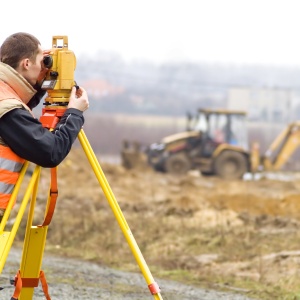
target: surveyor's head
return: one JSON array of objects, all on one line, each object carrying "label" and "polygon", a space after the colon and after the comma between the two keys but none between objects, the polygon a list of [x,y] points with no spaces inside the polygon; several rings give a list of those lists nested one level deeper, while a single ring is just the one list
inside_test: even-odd
[{"label": "surveyor's head", "polygon": [[0,61],[8,65],[14,69],[18,72],[30,83],[34,85],[36,83],[38,75],[39,75],[42,67],[43,57],[43,53],[41,45],[38,39],[31,34],[22,32],[18,32],[7,37],[3,43],[0,48]]}]

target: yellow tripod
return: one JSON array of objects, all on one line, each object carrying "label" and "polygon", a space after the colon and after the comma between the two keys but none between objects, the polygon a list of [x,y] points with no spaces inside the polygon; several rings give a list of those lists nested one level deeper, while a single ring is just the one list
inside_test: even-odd
[{"label": "yellow tripod", "polygon": [[[28,162],[26,162],[23,167],[7,208],[0,224],[0,275],[2,271],[28,203],[31,198],[24,242],[21,265],[15,279],[16,290],[11,300],[17,299],[22,300],[28,300],[32,299],[34,292],[34,288],[38,286],[40,280],[47,300],[51,300],[48,291],[47,285],[44,274],[41,268],[48,227],[51,220],[55,205],[57,195],[56,182],[52,182],[56,180],[56,168],[51,169],[51,174],[52,184],[49,193],[44,221],[42,225],[32,226],[37,194],[38,186],[41,170],[41,166],[36,166],[29,183],[20,206],[14,223],[10,231],[4,231],[5,227],[18,193],[28,167]],[[78,138],[91,166],[124,235],[145,279],[149,289],[154,298],[158,300],[162,298],[158,284],[154,280],[152,275],[119,206],[97,159],[82,128]]]}]

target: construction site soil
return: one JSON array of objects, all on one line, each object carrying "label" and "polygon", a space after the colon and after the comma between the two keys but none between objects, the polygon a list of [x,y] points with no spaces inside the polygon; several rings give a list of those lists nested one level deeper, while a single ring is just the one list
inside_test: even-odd
[{"label": "construction site soil", "polygon": [[[164,299],[300,299],[300,178],[297,173],[249,175],[246,179],[238,181],[227,181],[212,177],[205,177],[197,172],[179,176],[154,172],[144,163],[129,171],[118,164],[112,164],[102,160],[100,155],[99,160],[103,175],[110,187],[123,215],[154,278],[161,288],[161,294]],[[75,147],[58,169],[58,180],[59,196],[54,215],[48,231],[43,267],[54,299],[152,299],[145,280],[141,277],[141,271],[124,236],[103,189],[103,183],[98,181],[83,150]],[[6,276],[14,275],[12,266],[17,268],[16,260],[21,254],[20,248],[24,239],[26,217],[22,222],[12,249],[1,277],[1,285]],[[36,208],[35,223],[42,222],[49,185],[49,170],[43,168]],[[99,276],[99,268],[103,268],[103,276]],[[0,300],[3,292],[10,290],[5,288],[0,294]],[[18,210],[18,201],[13,213]],[[23,193],[27,187],[24,181]]]}]

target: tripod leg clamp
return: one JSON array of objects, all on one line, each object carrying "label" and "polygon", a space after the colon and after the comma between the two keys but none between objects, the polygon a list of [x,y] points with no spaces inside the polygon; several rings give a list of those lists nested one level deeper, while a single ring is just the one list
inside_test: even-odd
[{"label": "tripod leg clamp", "polygon": [[14,285],[16,287],[13,295],[11,299],[12,300],[16,300],[19,298],[22,288],[27,287],[33,288],[38,286],[40,280],[40,283],[41,281],[43,291],[45,296],[47,300],[51,300],[51,299],[48,292],[48,285],[43,271],[40,271],[40,275],[39,278],[21,278],[20,271],[21,270],[19,270],[15,277]]},{"label": "tripod leg clamp", "polygon": [[156,282],[152,282],[154,283],[148,285],[148,287],[152,295],[154,295],[160,293],[160,289],[157,283]]}]

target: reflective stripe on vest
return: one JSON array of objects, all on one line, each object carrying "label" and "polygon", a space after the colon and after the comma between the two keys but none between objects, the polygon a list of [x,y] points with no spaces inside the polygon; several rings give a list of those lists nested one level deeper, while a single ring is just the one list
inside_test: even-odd
[{"label": "reflective stripe on vest", "polygon": [[17,155],[8,147],[0,145],[0,208],[6,208],[8,204],[11,194],[19,176],[20,171],[25,161],[25,160],[21,158]]}]

